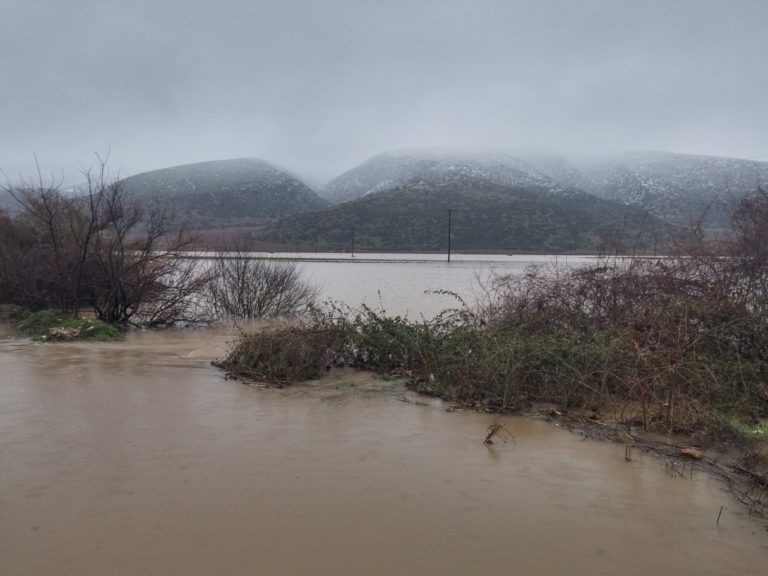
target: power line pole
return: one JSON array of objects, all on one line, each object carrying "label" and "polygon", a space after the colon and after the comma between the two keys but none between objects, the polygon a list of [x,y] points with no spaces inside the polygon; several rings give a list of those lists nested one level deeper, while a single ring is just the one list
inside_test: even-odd
[{"label": "power line pole", "polygon": [[351,255],[354,259],[355,247],[355,228],[356,227],[352,226],[351,231]]},{"label": "power line pole", "polygon": [[451,241],[452,219],[452,213],[456,211],[455,209],[448,209],[448,240],[447,261],[450,262],[451,260]]}]

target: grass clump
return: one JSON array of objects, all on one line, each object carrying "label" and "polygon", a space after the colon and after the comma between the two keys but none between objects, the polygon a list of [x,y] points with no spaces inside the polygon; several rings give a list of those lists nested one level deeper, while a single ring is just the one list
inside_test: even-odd
[{"label": "grass clump", "polygon": [[42,310],[34,312],[17,306],[9,305],[0,308],[0,321],[12,323],[19,331],[35,340],[40,342],[91,339],[103,341],[111,339],[117,336],[119,332],[117,328],[113,326],[95,318],[85,318],[67,314],[54,310]]}]

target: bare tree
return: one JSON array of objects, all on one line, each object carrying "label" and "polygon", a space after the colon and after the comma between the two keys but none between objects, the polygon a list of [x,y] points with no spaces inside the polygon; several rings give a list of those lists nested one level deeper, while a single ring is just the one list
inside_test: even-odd
[{"label": "bare tree", "polygon": [[135,323],[155,326],[202,319],[197,302],[208,281],[209,275],[200,271],[196,261],[184,258],[194,239],[182,230],[174,230],[166,208],[156,205],[146,209],[128,200],[121,182],[117,180],[102,190],[100,202],[104,225],[95,236],[91,253],[93,272],[90,300],[100,318],[112,323]]},{"label": "bare tree", "polygon": [[0,236],[0,269],[5,273],[0,280],[0,296],[4,301],[36,308],[53,307],[73,313],[83,306],[93,307],[100,319],[113,324],[128,323],[154,325],[200,320],[200,309],[197,304],[209,277],[200,272],[194,261],[183,258],[183,252],[191,246],[192,238],[181,229],[174,227],[167,210],[158,204],[143,206],[127,196],[121,180],[110,177],[105,159],[98,157],[93,166],[84,170],[85,188],[80,194],[68,195],[63,193],[57,181],[46,183],[39,173],[37,182],[5,187],[21,207],[20,215],[13,217],[2,215],[5,225]]}]

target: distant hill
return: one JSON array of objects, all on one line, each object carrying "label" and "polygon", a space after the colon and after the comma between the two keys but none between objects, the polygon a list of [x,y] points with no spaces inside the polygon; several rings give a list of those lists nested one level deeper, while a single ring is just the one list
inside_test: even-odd
[{"label": "distant hill", "polygon": [[723,157],[700,156],[662,152],[632,152],[583,162],[578,166],[586,179],[582,186],[585,190],[598,196],[645,209],[662,219],[676,224],[688,224],[705,214],[704,224],[711,227],[718,227],[727,225],[735,203],[745,195],[755,191],[758,184],[768,182],[768,163]]},{"label": "distant hill", "polygon": [[205,162],[178,166],[151,171],[132,176],[123,180],[127,193],[146,199],[156,199],[169,205],[176,214],[197,228],[211,228],[256,225],[294,214],[325,208],[328,204],[306,185],[294,176],[262,160],[247,158]]},{"label": "distant hill", "polygon": [[356,248],[360,250],[439,250],[447,248],[447,208],[458,210],[453,216],[453,249],[556,252],[573,251],[589,252],[612,248],[619,237],[625,249],[640,245],[650,249],[654,242],[653,236],[661,234],[666,229],[661,221],[640,210],[574,190],[551,191],[549,187],[529,185],[506,186],[489,179],[465,175],[441,184],[419,181],[385,192],[371,193],[327,210],[288,217],[265,229],[259,238],[264,241],[296,243],[334,249],[350,248],[353,229]]},{"label": "distant hill", "polygon": [[534,186],[552,192],[561,190],[564,186],[539,171],[532,165],[512,155],[501,152],[466,152],[438,149],[412,149],[379,154],[328,182],[319,192],[323,197],[336,204],[360,198],[370,194],[411,186],[446,186],[462,182],[467,179],[479,179],[502,186]]}]

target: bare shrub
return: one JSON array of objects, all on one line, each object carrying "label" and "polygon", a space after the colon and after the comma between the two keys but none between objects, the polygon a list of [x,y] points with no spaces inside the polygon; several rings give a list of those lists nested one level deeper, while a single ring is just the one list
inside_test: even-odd
[{"label": "bare shrub", "polygon": [[228,249],[220,251],[215,255],[211,269],[212,279],[209,285],[209,299],[217,315],[236,318],[259,318],[292,315],[304,311],[314,303],[319,294],[319,289],[302,279],[296,263],[253,258],[242,244],[233,244]]}]

